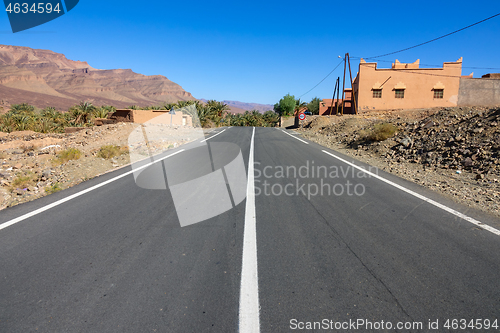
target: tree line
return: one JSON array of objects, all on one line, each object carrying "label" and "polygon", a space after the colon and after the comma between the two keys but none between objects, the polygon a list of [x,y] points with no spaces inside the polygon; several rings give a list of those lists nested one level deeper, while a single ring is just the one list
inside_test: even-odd
[{"label": "tree line", "polygon": [[[40,109],[25,103],[12,105],[7,113],[0,115],[0,132],[8,132],[29,130],[44,133],[64,133],[65,127],[80,127],[93,126],[93,118],[105,118],[111,113],[116,111],[116,107],[105,105],[98,107],[87,101],[83,101],[64,112],[59,111],[52,107]],[[206,104],[199,101],[179,101],[175,103],[164,103],[160,105],[141,107],[134,105],[129,106],[128,109],[143,110],[169,110],[173,108],[192,116],[196,126],[207,127],[232,126],[251,126],[274,127],[279,121],[279,115],[272,111],[268,111],[263,114],[255,110],[247,111],[243,114],[230,114],[228,104],[210,99]],[[186,108],[193,104],[195,108]]]},{"label": "tree line", "polygon": [[[135,105],[128,106],[129,109],[139,110],[169,110],[173,108],[176,110],[180,109],[183,112],[193,116],[193,119],[196,123],[196,117],[198,122],[194,126],[208,127],[231,126],[249,126],[272,127],[276,126],[279,121],[279,115],[270,110],[264,113],[254,110],[246,112],[242,114],[231,114],[229,106],[225,103],[214,100],[210,100],[205,103],[198,101],[179,101],[176,103],[164,103],[160,105],[144,107],[139,107]],[[190,114],[191,108],[186,108],[191,105],[195,105],[196,114]]]},{"label": "tree line", "polygon": [[0,115],[0,131],[9,133],[15,131],[22,131],[29,130],[44,133],[64,133],[64,128],[69,127],[75,127],[90,126],[93,118],[106,118],[109,113],[117,110],[112,106],[105,106],[97,107],[88,102],[83,102],[72,107],[66,112],[57,111],[54,107],[47,107],[43,109],[38,109],[31,105],[25,103],[21,104],[13,104],[7,113]]},{"label": "tree line", "polygon": [[308,111],[313,115],[319,115],[319,105],[322,100],[318,97],[314,97],[309,103],[301,100],[300,98],[296,99],[294,95],[288,94],[281,98],[279,102],[274,105],[274,111],[281,116],[293,116],[297,112],[304,110]]}]

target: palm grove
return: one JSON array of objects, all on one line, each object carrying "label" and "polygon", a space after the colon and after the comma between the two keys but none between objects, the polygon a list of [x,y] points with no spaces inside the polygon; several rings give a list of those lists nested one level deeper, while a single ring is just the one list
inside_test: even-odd
[{"label": "palm grove", "polygon": [[[0,132],[9,132],[29,130],[44,133],[64,133],[65,127],[85,127],[94,125],[93,118],[105,118],[111,113],[115,112],[116,108],[112,106],[105,106],[97,107],[88,102],[83,102],[72,107],[66,112],[58,111],[52,107],[40,109],[28,104],[13,104],[7,113],[0,115]],[[128,107],[129,109],[154,110],[169,110],[173,108],[189,114],[193,110],[197,114],[190,114],[193,118],[198,120],[195,125],[203,127],[234,126],[251,126],[274,127],[280,119],[274,111],[268,111],[263,114],[257,111],[248,111],[243,114],[231,114],[227,105],[221,102],[211,100],[206,103],[202,103],[198,101],[179,101],[175,103],[165,103],[161,105],[144,107],[140,107],[133,105]],[[193,104],[196,108],[186,108]]]},{"label": "palm grove", "polygon": [[[292,95],[287,94],[274,105],[274,111],[268,110],[264,114],[254,110],[239,114],[230,114],[228,105],[211,99],[205,103],[198,101],[179,101],[175,103],[164,103],[160,105],[144,107],[140,107],[133,105],[128,107],[129,109],[156,110],[169,110],[173,108],[189,114],[196,120],[195,125],[203,127],[236,126],[276,127],[279,122],[279,117],[293,116],[296,111],[306,108],[312,114],[318,114],[320,99],[315,97],[308,104]],[[93,105],[89,102],[83,102],[73,106],[66,112],[59,111],[52,107],[40,109],[28,104],[13,104],[7,113],[0,115],[0,132],[8,132],[29,130],[44,133],[63,133],[66,127],[85,127],[94,125],[93,118],[105,118],[111,113],[116,111],[115,107],[106,105],[99,107]],[[195,108],[186,108],[192,104]]]}]

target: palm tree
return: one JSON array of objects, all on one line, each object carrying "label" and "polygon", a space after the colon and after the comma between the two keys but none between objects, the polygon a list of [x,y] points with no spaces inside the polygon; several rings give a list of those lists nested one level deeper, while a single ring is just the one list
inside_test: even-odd
[{"label": "palm tree", "polygon": [[11,105],[11,107],[9,111],[10,112],[13,114],[28,113],[32,113],[35,111],[35,107],[26,103],[21,103],[23,104],[15,104]]},{"label": "palm tree", "polygon": [[95,109],[93,112],[93,116],[96,118],[107,118],[108,114],[116,111],[116,108],[112,106],[106,106],[104,105],[99,108],[95,108]]},{"label": "palm tree", "polygon": [[295,114],[299,114],[297,113],[303,108],[307,106],[307,103],[305,101],[301,101],[300,98],[298,99],[296,99],[295,108]]},{"label": "palm tree", "polygon": [[272,111],[267,111],[263,114],[263,118],[266,123],[266,126],[273,127],[277,126],[276,125],[279,121],[279,115]]},{"label": "palm tree", "polygon": [[0,117],[0,131],[9,133],[13,131],[14,125],[13,117],[12,114],[8,113],[1,116]]},{"label": "palm tree", "polygon": [[57,124],[54,123],[51,118],[45,117],[41,117],[36,123],[35,127],[35,131],[43,133],[48,133],[53,132],[57,128]]},{"label": "palm tree", "polygon": [[22,131],[29,130],[31,126],[33,118],[34,117],[30,115],[18,114],[13,117],[14,125],[14,129],[18,131]]},{"label": "palm tree", "polygon": [[92,114],[96,108],[92,104],[92,103],[85,101],[84,103],[83,100],[80,104],[75,106],[70,109],[70,111],[73,117],[73,122],[78,125],[84,125],[90,121]]},{"label": "palm tree", "polygon": [[197,104],[195,103],[200,101],[186,101],[180,100],[175,104],[173,105],[174,107],[178,108],[182,108],[195,104]]},{"label": "palm tree", "polygon": [[53,119],[57,118],[57,113],[58,113],[54,107],[45,107],[40,113],[42,117],[50,118]]},{"label": "palm tree", "polygon": [[173,107],[177,107],[177,104],[175,103],[165,103],[167,102],[163,103],[162,107],[160,108],[163,110],[169,110]]}]

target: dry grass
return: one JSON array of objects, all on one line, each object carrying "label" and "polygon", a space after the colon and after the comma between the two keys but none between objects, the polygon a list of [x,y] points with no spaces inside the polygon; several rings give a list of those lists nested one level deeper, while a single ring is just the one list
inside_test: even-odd
[{"label": "dry grass", "polygon": [[60,152],[57,156],[57,158],[53,160],[53,164],[56,165],[62,164],[66,163],[71,160],[76,160],[80,158],[82,154],[81,151],[75,148],[70,148]]},{"label": "dry grass", "polygon": [[371,141],[377,141],[375,142],[383,141],[394,136],[397,133],[398,129],[396,126],[390,123],[379,123],[381,124],[376,124],[370,133],[369,132],[366,138]]},{"label": "dry grass", "polygon": [[101,147],[97,154],[98,157],[106,159],[110,159],[114,157],[119,156],[123,154],[127,151],[126,147],[116,146],[118,145],[107,145]]},{"label": "dry grass", "polygon": [[36,178],[34,174],[30,172],[27,173],[23,175],[19,175],[13,180],[11,184],[10,189],[11,192],[16,189],[22,189],[27,188],[30,186],[34,186],[35,184]]}]

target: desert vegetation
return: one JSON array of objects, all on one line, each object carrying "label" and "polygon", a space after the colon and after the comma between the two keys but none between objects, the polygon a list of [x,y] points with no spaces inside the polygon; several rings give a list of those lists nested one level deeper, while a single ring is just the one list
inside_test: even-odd
[{"label": "desert vegetation", "polygon": [[397,132],[398,131],[398,127],[390,123],[384,122],[383,123],[375,124],[366,135],[366,139],[370,141],[377,142],[383,141],[394,136]]},{"label": "desert vegetation", "polygon": [[317,97],[312,98],[312,100],[308,103],[300,99],[301,98],[296,99],[294,95],[287,94],[277,103],[274,106],[274,111],[281,116],[292,116],[298,112],[305,110],[309,111],[313,115],[319,115],[319,104],[321,101],[321,99]]},{"label": "desert vegetation", "polygon": [[119,156],[127,152],[128,151],[127,147],[123,147],[116,145],[106,145],[101,147],[97,153],[98,157],[106,159],[110,159],[114,157]]},{"label": "desert vegetation", "polygon": [[83,127],[92,125],[92,119],[97,118],[106,118],[109,112],[114,112],[115,108],[111,106],[94,107],[90,102],[83,102],[70,108],[68,112],[61,112],[52,107],[47,107],[40,110],[29,104],[13,104],[8,112],[0,116],[0,131],[9,133],[16,131],[22,131],[29,130],[42,133],[64,133],[64,127]]},{"label": "desert vegetation", "polygon": [[[97,107],[86,101],[82,101],[65,112],[59,111],[52,107],[47,107],[43,109],[38,109],[28,104],[13,104],[7,113],[0,115],[0,132],[24,131],[28,130],[43,133],[64,133],[65,127],[83,127],[92,126],[94,118],[105,118],[117,109],[112,106],[105,106]],[[194,125],[204,127],[235,126],[254,126],[273,127],[278,123],[279,117],[275,112],[269,111],[263,114],[256,111],[248,111],[243,114],[232,115],[229,111],[229,107],[224,103],[213,100],[209,100],[206,104],[199,101],[179,101],[175,103],[166,103],[159,105],[141,107],[134,105],[129,106],[128,109],[157,110],[169,110],[173,108],[187,114],[191,115],[195,121]],[[193,104],[195,108],[186,108]]]},{"label": "desert vegetation", "polygon": [[62,151],[57,154],[57,158],[53,160],[53,165],[58,165],[66,163],[71,160],[78,160],[81,156],[82,155],[81,151],[75,148],[69,148],[67,149]]},{"label": "desert vegetation", "polygon": [[45,188],[45,192],[48,194],[56,193],[57,192],[62,190],[63,189],[60,183],[56,182],[56,183],[50,186],[48,186]]}]

